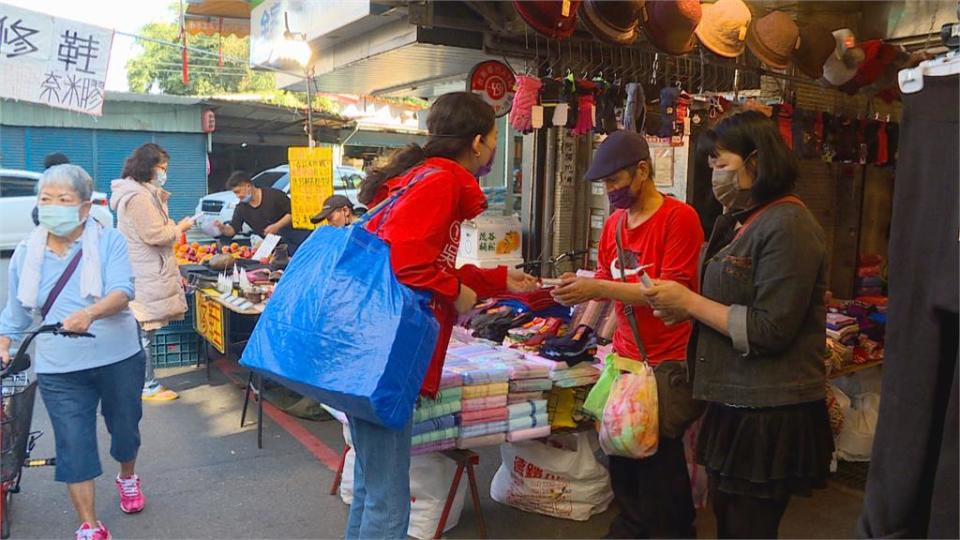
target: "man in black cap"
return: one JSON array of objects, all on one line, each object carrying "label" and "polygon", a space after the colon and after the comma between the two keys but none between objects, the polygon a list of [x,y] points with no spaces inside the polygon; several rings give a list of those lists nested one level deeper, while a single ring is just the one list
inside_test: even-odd
[{"label": "man in black cap", "polygon": [[356,219],[353,206],[351,202],[346,196],[340,195],[332,195],[324,201],[321,212],[311,218],[311,222],[317,224],[327,221],[334,227],[344,227],[353,223]]},{"label": "man in black cap", "polygon": [[564,305],[574,305],[594,299],[614,300],[618,325],[613,339],[615,352],[624,359],[643,360],[653,367],[658,383],[659,442],[656,453],[643,459],[610,456],[611,482],[621,513],[611,527],[608,538],[695,538],[694,521],[695,515],[682,438],[686,428],[702,413],[702,405],[693,401],[685,363],[692,328],[689,322],[668,326],[655,316],[642,294],[644,280],[654,279],[675,280],[697,291],[698,260],[704,237],[698,214],[689,205],[659,193],[654,182],[651,152],[644,136],[631,131],[616,131],[599,145],[585,179],[604,183],[613,214],[606,222],[599,245],[596,279],[578,278],[571,273],[563,277],[562,284],[552,295]]}]

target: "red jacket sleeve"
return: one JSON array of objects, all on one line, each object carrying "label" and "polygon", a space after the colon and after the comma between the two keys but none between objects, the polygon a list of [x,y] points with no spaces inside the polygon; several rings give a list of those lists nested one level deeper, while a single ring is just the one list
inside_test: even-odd
[{"label": "red jacket sleeve", "polygon": [[386,222],[380,232],[380,237],[391,246],[391,262],[395,274],[400,282],[410,287],[431,292],[443,299],[454,301],[458,296],[460,283],[456,275],[441,263],[441,256],[455,259],[456,253],[443,253],[444,249],[450,250],[451,230],[457,221],[459,198],[456,183],[444,173],[437,173],[435,177],[421,183],[403,195],[386,216]]},{"label": "red jacket sleeve", "polygon": [[700,220],[695,210],[687,205],[681,205],[673,212],[669,222],[666,245],[659,279],[677,281],[697,293],[698,287],[698,269],[700,253],[704,242],[704,235]]},{"label": "red jacket sleeve", "polygon": [[456,274],[462,283],[475,291],[480,298],[486,298],[493,297],[506,292],[507,284],[507,276],[508,268],[504,266],[488,269],[484,269],[471,265],[466,265],[456,270]]}]

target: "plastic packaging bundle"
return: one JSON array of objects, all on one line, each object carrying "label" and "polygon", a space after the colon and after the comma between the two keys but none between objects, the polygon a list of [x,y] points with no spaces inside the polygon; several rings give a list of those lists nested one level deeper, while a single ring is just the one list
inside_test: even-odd
[{"label": "plastic packaging bundle", "polygon": [[515,130],[522,132],[528,132],[533,129],[532,122],[532,110],[538,101],[538,96],[542,83],[538,78],[524,75],[517,76],[517,86],[513,104],[511,109],[509,118],[510,124]]}]

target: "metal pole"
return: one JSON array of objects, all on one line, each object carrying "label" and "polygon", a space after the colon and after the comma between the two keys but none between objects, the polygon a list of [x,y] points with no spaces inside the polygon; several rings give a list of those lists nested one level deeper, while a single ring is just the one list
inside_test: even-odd
[{"label": "metal pole", "polygon": [[312,81],[312,70],[308,68],[306,72],[305,83],[306,81],[307,101],[307,125],[308,147],[313,148],[315,145],[313,134],[313,123],[312,119],[313,97],[311,79]]}]

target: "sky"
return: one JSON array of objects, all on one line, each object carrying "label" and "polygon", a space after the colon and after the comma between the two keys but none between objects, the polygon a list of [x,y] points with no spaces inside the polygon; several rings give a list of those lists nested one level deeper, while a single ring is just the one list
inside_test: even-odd
[{"label": "sky", "polygon": [[[169,9],[171,0],[0,0],[1,3],[116,30],[133,34],[139,33],[140,29],[149,22],[170,20]],[[126,63],[141,50],[136,44],[134,39],[126,36],[115,35],[112,48],[105,89],[109,91],[128,91],[126,71]]]}]

